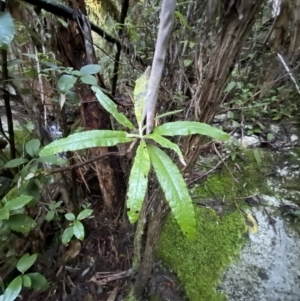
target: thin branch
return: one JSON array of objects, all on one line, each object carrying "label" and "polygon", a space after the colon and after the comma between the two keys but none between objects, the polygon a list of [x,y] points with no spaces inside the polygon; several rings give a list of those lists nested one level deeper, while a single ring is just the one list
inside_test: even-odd
[{"label": "thin branch", "polygon": [[90,159],[80,163],[69,166],[58,168],[48,171],[45,172],[45,175],[48,175],[56,173],[68,171],[73,171],[71,170],[76,169],[94,162],[98,160],[101,160],[109,156],[122,156],[126,155],[127,152],[123,153],[117,152],[109,152]]},{"label": "thin branch", "polygon": [[[76,14],[74,10],[69,7],[59,3],[53,0],[25,0],[23,1],[32,5],[36,6],[57,16],[66,18],[73,21],[76,21]],[[92,30],[98,34],[107,41],[113,44],[116,44],[118,48],[123,48],[126,52],[128,54],[132,53],[129,47],[121,44],[121,42],[117,39],[116,39],[104,31],[103,29],[91,22],[89,22]],[[140,57],[136,56],[135,55],[135,60],[141,64],[142,66],[146,66],[146,64]]]}]

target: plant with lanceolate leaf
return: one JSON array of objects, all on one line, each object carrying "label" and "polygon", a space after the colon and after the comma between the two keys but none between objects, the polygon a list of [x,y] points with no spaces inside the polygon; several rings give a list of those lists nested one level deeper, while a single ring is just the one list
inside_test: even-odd
[{"label": "plant with lanceolate leaf", "polygon": [[[196,223],[193,205],[185,182],[178,167],[173,162],[166,152],[154,144],[156,144],[163,148],[171,149],[177,154],[182,164],[186,164],[180,148],[164,136],[174,136],[179,135],[184,136],[196,134],[206,135],[219,140],[227,140],[229,135],[220,130],[203,123],[184,121],[172,122],[163,124],[155,128],[151,134],[144,135],[143,118],[143,114],[149,77],[146,71],[136,82],[136,86],[134,92],[134,110],[138,126],[136,129],[128,118],[117,111],[117,106],[104,94],[99,86],[95,84],[95,79],[91,80],[92,89],[101,105],[123,126],[131,130],[131,132],[116,130],[94,130],[72,134],[65,138],[53,142],[48,145],[40,152],[40,156],[46,156],[68,151],[75,151],[95,147],[110,147],[118,144],[131,142],[138,143],[137,149],[130,175],[127,197],[128,216],[131,223],[136,222],[143,204],[148,185],[148,179],[150,168],[152,166],[174,216],[183,232],[188,238],[192,239],[195,235]],[[93,65],[84,66],[85,72],[89,73],[89,66],[91,66],[91,73],[97,69]],[[93,77],[90,73],[90,79]]]}]

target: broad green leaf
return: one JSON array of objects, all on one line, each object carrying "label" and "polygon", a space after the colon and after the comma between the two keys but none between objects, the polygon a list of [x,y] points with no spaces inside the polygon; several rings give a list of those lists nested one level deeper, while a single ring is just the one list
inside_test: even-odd
[{"label": "broad green leaf", "polygon": [[213,138],[219,140],[228,140],[230,137],[230,135],[216,128],[204,123],[195,122],[191,121],[176,121],[178,122],[173,122],[162,124],[164,125],[159,126],[154,129],[153,134],[155,134],[165,136],[170,136],[181,135],[183,136],[196,134],[205,135]]},{"label": "broad green leaf", "polygon": [[74,221],[75,219],[75,215],[72,213],[67,213],[66,215],[65,213],[65,218],[70,221]]},{"label": "broad green leaf", "polygon": [[9,44],[10,44],[14,37],[15,32],[14,23],[12,18],[9,12],[0,12],[0,49],[6,49]]},{"label": "broad green leaf", "polygon": [[32,218],[25,214],[16,214],[10,216],[9,220],[5,220],[4,222],[11,230],[22,233],[27,233],[36,228],[36,223]]},{"label": "broad green leaf", "polygon": [[80,69],[81,76],[82,75],[87,75],[96,74],[100,72],[101,70],[101,66],[96,64],[92,64],[84,66]]},{"label": "broad green leaf", "polygon": [[64,245],[67,245],[70,241],[73,235],[73,227],[69,227],[65,229],[62,236],[62,241]]},{"label": "broad green leaf", "polygon": [[167,201],[173,213],[175,218],[184,234],[190,239],[194,239],[196,228],[196,224],[194,208],[185,182],[178,168],[172,161],[167,154],[155,146],[153,145],[147,145],[149,151],[150,159],[159,182],[164,192]]},{"label": "broad green leaf", "polygon": [[78,220],[77,219],[74,223],[73,228],[73,232],[76,238],[80,239],[78,240],[83,240],[84,238],[84,233],[85,235],[83,224]]},{"label": "broad green leaf", "polygon": [[88,74],[81,76],[80,79],[83,83],[91,85],[97,85],[97,80],[95,76]]},{"label": "broad green leaf", "polygon": [[147,189],[148,183],[148,176],[150,168],[150,160],[148,150],[145,141],[141,140],[136,152],[136,156],[135,156],[133,165],[130,173],[128,193],[127,194],[128,199],[127,202],[127,208],[130,210],[127,212],[130,222],[133,223],[137,220],[144,200]]},{"label": "broad green leaf", "polygon": [[80,71],[76,70],[72,70],[71,74],[76,76],[79,77],[82,75]]},{"label": "broad green leaf", "polygon": [[30,202],[33,198],[32,196],[22,195],[9,201],[5,204],[4,208],[5,208],[9,210],[16,210],[23,207]]},{"label": "broad green leaf", "polygon": [[8,209],[4,207],[5,208],[1,208],[0,211],[0,220],[8,220],[9,218],[9,211]]},{"label": "broad green leaf", "polygon": [[26,287],[31,287],[31,278],[27,275],[23,275],[22,278],[23,286]]},{"label": "broad green leaf", "polygon": [[4,301],[11,301],[15,300],[18,296],[22,288],[22,276],[20,275],[10,282],[10,283],[6,289],[4,293]]},{"label": "broad green leaf", "polygon": [[68,92],[73,87],[77,80],[77,77],[70,75],[65,74],[61,76],[58,81],[58,87],[61,92],[64,93]]},{"label": "broad green leaf", "polygon": [[124,114],[118,112],[117,107],[117,105],[107,96],[106,96],[98,86],[92,86],[92,90],[94,91],[97,98],[100,103],[104,108],[107,111],[122,125],[125,127],[132,129],[134,129],[134,127],[130,121]]},{"label": "broad green leaf", "polygon": [[226,93],[229,93],[232,89],[236,87],[236,82],[230,82],[227,86],[225,90]]},{"label": "broad green leaf", "polygon": [[65,165],[67,162],[68,161],[56,155],[51,155],[49,156],[41,157],[37,159],[37,161],[43,163],[48,164],[61,165]]},{"label": "broad green leaf", "polygon": [[147,68],[141,77],[139,77],[136,81],[136,83],[134,91],[134,104],[135,116],[140,129],[141,127],[143,113],[145,105],[147,90],[150,77],[151,69],[151,67],[147,67]]},{"label": "broad green leaf", "polygon": [[28,160],[23,158],[17,158],[12,160],[11,160],[7,162],[4,166],[6,168],[14,168],[19,166],[23,164],[28,162]]},{"label": "broad green leaf", "polygon": [[133,139],[127,137],[127,133],[124,131],[98,130],[93,130],[72,134],[65,138],[54,141],[42,149],[39,155],[41,156],[46,156],[68,151],[76,151],[89,148],[96,147],[107,147],[116,145],[120,143],[125,143],[133,141]]},{"label": "broad green leaf", "polygon": [[19,259],[16,266],[20,273],[24,274],[34,263],[36,261],[38,254],[34,254],[30,256],[28,253],[26,253]]},{"label": "broad green leaf", "polygon": [[42,274],[38,273],[27,273],[29,274],[25,274],[31,279],[31,288],[33,288],[35,290],[44,290],[48,288],[48,284],[46,279]]},{"label": "broad green leaf", "polygon": [[25,148],[26,152],[32,157],[37,156],[38,154],[41,143],[40,142],[38,139],[34,139],[26,143]]},{"label": "broad green leaf", "polygon": [[51,221],[54,217],[55,216],[55,212],[53,210],[49,210],[51,211],[48,211],[45,217],[46,222],[47,221]]},{"label": "broad green leaf", "polygon": [[90,216],[92,214],[93,210],[91,209],[85,209],[79,213],[77,217],[77,220],[81,220],[86,218]]},{"label": "broad green leaf", "polygon": [[153,134],[149,134],[144,137],[147,138],[148,138],[153,140],[162,146],[162,147],[171,149],[176,152],[180,160],[183,165],[186,165],[183,155],[180,149],[177,144],[172,143],[171,141],[159,135]]}]

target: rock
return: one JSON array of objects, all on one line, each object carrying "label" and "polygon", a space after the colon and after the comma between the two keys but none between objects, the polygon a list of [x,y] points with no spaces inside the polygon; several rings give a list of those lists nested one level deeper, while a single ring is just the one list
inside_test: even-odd
[{"label": "rock", "polygon": [[253,136],[244,136],[244,137],[239,139],[239,141],[243,146],[243,147],[247,148],[252,147],[256,147],[260,146],[261,143],[259,138],[255,135],[251,135]]},{"label": "rock", "polygon": [[293,301],[300,300],[299,274],[300,266],[299,241],[299,236],[293,227],[288,226],[289,222],[282,216],[272,214],[280,204],[279,200],[274,197],[266,196],[260,196],[267,204],[266,210],[268,214],[263,210],[256,208],[252,211],[258,222],[259,230],[257,234],[249,234],[250,240],[241,252],[240,261],[233,264],[231,266],[224,275],[222,283],[218,288],[225,293],[230,301],[255,301],[259,300],[270,301]]}]

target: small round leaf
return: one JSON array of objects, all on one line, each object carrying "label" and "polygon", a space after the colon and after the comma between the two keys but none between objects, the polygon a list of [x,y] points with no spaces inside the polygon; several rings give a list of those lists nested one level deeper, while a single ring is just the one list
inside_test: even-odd
[{"label": "small round leaf", "polygon": [[22,280],[23,278],[23,286],[26,287],[31,287],[31,278],[27,275],[23,275]]},{"label": "small round leaf", "polygon": [[74,221],[75,219],[75,215],[72,213],[67,213],[66,215],[65,213],[65,218],[70,221]]}]

